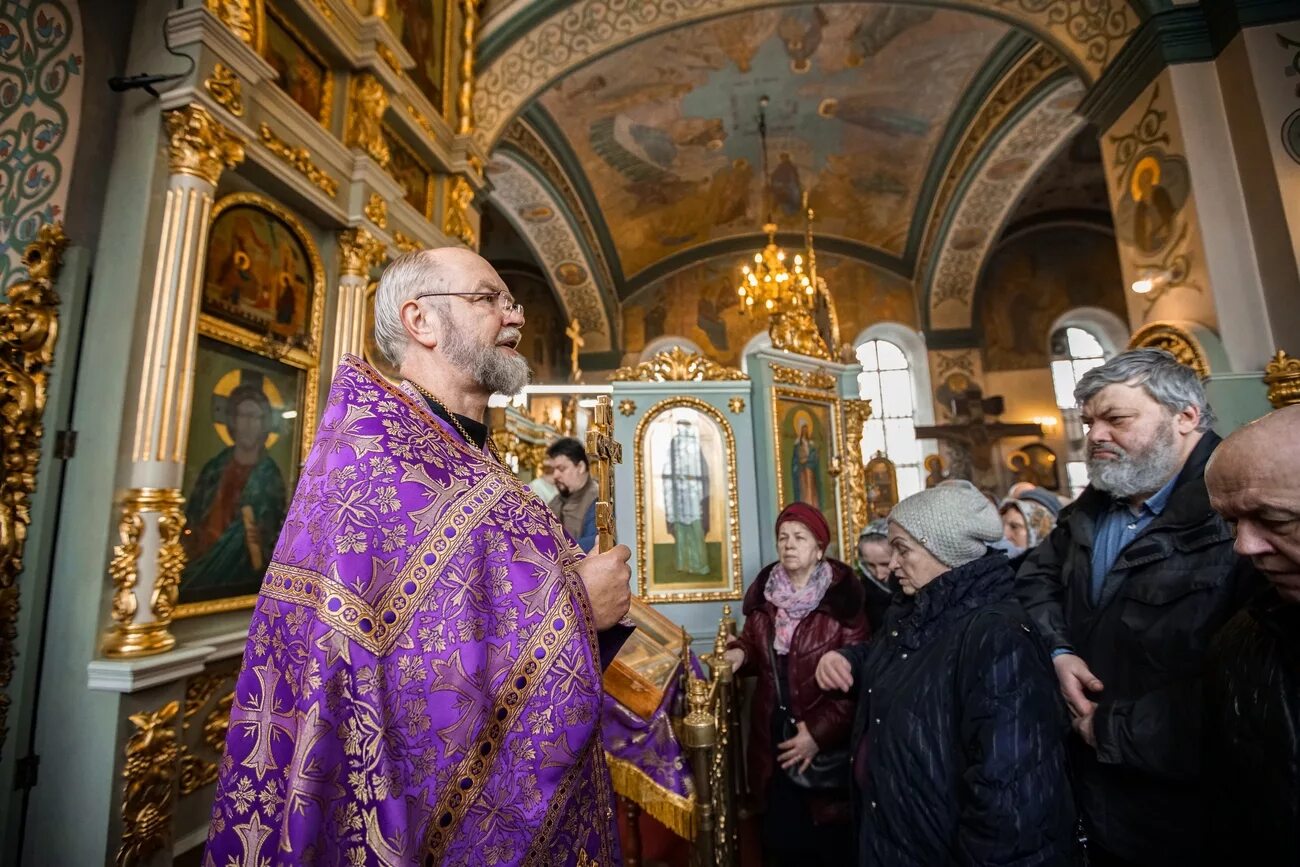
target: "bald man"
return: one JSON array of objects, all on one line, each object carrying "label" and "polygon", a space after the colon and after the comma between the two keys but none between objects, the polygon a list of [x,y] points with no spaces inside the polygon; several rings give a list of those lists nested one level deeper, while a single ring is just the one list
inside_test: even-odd
[{"label": "bald man", "polygon": [[235,695],[204,864],[436,865],[621,864],[610,780],[600,734],[603,667],[630,630],[617,624],[629,606],[627,547],[586,557],[547,507],[503,466],[488,434],[484,416],[492,393],[515,394],[528,382],[528,364],[517,350],[525,313],[493,266],[470,250],[452,248],[403,254],[386,269],[376,290],[375,343],[404,379],[396,386],[359,358],[346,355],[335,374],[318,431],[259,595]]},{"label": "bald man", "polygon": [[1249,560],[1268,582],[1250,604],[1224,626],[1211,645],[1207,677],[1207,775],[1210,785],[1215,863],[1249,864],[1253,867],[1300,864],[1300,405],[1278,410],[1228,436],[1214,455],[1205,476],[1212,506],[1235,527],[1235,550]]}]

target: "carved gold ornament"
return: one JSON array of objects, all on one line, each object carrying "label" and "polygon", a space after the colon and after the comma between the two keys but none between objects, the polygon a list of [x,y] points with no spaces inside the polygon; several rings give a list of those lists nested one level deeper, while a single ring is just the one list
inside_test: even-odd
[{"label": "carved gold ornament", "polygon": [[473,101],[475,83],[474,64],[477,36],[479,0],[461,0],[463,15],[463,24],[460,43],[461,51],[457,105],[458,122],[457,133],[464,136],[474,131]]},{"label": "carved gold ornament", "polygon": [[1143,326],[1131,337],[1128,348],[1154,348],[1169,351],[1180,363],[1192,368],[1201,379],[1208,377],[1211,371],[1207,355],[1199,342],[1191,332],[1173,323],[1156,321]]},{"label": "carved gold ornament", "polygon": [[1291,405],[1300,404],[1300,358],[1291,357],[1280,348],[1273,359],[1267,364],[1263,380],[1268,388],[1268,397],[1273,407],[1278,408]]},{"label": "carved gold ornament", "polygon": [[738,369],[723,366],[705,356],[675,346],[657,354],[651,359],[633,366],[618,368],[611,377],[611,381],[637,381],[648,382],[681,381],[743,381],[749,379],[748,375]]},{"label": "carved gold ornament", "polygon": [[[14,670],[14,646],[20,602],[17,578],[22,569],[30,515],[30,499],[34,493],[40,456],[48,371],[52,363],[58,332],[58,296],[53,287],[67,239],[60,221],[41,226],[36,239],[26,247],[22,260],[28,277],[9,286],[7,300],[0,302],[0,453],[4,468],[3,485],[0,489],[0,690],[8,689]],[[9,696],[0,691],[0,749],[6,740]]]},{"label": "carved gold ornament", "polygon": [[233,688],[223,697],[217,701],[210,712],[204,718],[201,730],[200,743],[210,751],[213,759],[207,759],[191,748],[185,737],[192,725],[194,719],[220,689],[237,674],[237,670],[205,671],[187,680],[182,723],[182,737],[179,749],[180,795],[188,795],[217,779],[219,759],[223,753],[234,695]]},{"label": "carved gold ornament", "polygon": [[825,343],[809,310],[802,307],[794,307],[785,311],[773,314],[769,319],[769,334],[773,348],[829,361],[834,360],[831,350]]},{"label": "carved gold ornament", "polygon": [[[168,629],[175,613],[177,593],[185,561],[185,554],[180,540],[185,523],[183,511],[184,499],[177,489],[136,488],[126,491],[122,498],[122,515],[119,525],[119,544],[115,547],[108,571],[115,585],[111,611],[114,625],[104,641],[103,653],[111,657],[146,655],[163,652],[176,645]],[[135,588],[139,581],[141,548],[140,541],[145,529],[143,514],[156,514],[159,539],[155,576],[149,598],[150,619],[137,621],[139,601]]]},{"label": "carved gold ornament", "polygon": [[739,414],[744,412],[746,404],[744,398],[739,396],[734,396],[729,399],[728,405],[730,410],[733,414]]},{"label": "carved gold ornament", "polygon": [[338,194],[339,182],[320,169],[312,160],[310,151],[302,147],[295,147],[277,136],[265,122],[259,126],[259,135],[262,142],[268,149],[332,199]]},{"label": "carved gold ornament", "polygon": [[394,231],[393,235],[394,245],[403,253],[419,251],[424,246],[415,239],[409,237],[399,231]]},{"label": "carved gold ornament", "polygon": [[153,854],[169,846],[171,833],[172,815],[175,799],[174,789],[179,751],[174,721],[180,706],[178,701],[173,700],[155,712],[143,711],[128,717],[136,728],[125,747],[124,785],[121,812],[123,830],[121,844],[116,856],[116,867],[127,867],[148,862]]},{"label": "carved gold ornament", "polygon": [[378,267],[383,261],[386,255],[386,249],[384,244],[363,227],[357,227],[339,232],[340,271],[344,275],[366,277],[374,267]]},{"label": "carved gold ornament", "polygon": [[633,415],[636,410],[636,402],[630,399],[622,399],[619,404],[619,412],[625,417]]},{"label": "carved gold ornament", "polygon": [[241,82],[232,70],[218,61],[214,66],[212,74],[204,83],[204,87],[216,102],[236,117],[242,117],[244,113]]},{"label": "carved gold ornament", "polygon": [[872,413],[870,401],[859,399],[842,399],[841,406],[844,417],[844,428],[845,434],[844,451],[847,456],[849,467],[848,477],[849,535],[841,546],[847,552],[851,540],[855,540],[871,519],[866,470],[866,464],[861,449],[861,440],[865,426]]},{"label": "carved gold ornament", "polygon": [[260,2],[255,4],[254,0],[205,0],[205,5],[235,36],[255,50],[260,52],[262,45],[261,6]]},{"label": "carved gold ornament", "polygon": [[471,248],[477,243],[474,230],[468,219],[468,212],[474,197],[474,190],[463,176],[456,176],[449,190],[443,229],[446,234],[458,239]]},{"label": "carved gold ornament", "polygon": [[371,194],[363,211],[364,216],[379,229],[386,229],[388,221],[388,210],[387,203],[378,192]]},{"label": "carved gold ornament", "polygon": [[396,55],[387,44],[381,42],[376,45],[376,52],[382,61],[400,77],[404,75],[404,71],[399,60]]},{"label": "carved gold ornament", "polygon": [[427,116],[418,108],[413,104],[407,103],[407,111],[421,128],[432,138],[437,139],[437,134]]},{"label": "carved gold ornament", "polygon": [[773,377],[775,383],[827,390],[834,389],[837,381],[835,376],[820,368],[812,371],[789,367],[775,363],[769,362]]},{"label": "carved gold ornament", "polygon": [[364,151],[382,167],[386,168],[390,159],[390,153],[382,132],[382,118],[389,102],[389,97],[382,83],[371,73],[362,73],[353,79],[350,94],[346,144]]},{"label": "carved gold ornament", "polygon": [[165,112],[164,117],[169,140],[169,167],[172,174],[191,174],[215,185],[225,169],[234,167],[244,159],[244,140],[229,131],[201,106],[191,104],[180,109]]}]

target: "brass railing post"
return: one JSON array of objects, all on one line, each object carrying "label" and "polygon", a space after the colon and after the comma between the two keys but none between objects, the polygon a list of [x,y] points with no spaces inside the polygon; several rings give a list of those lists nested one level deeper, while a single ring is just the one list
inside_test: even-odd
[{"label": "brass railing post", "polygon": [[705,681],[691,677],[688,682],[688,713],[683,723],[682,737],[683,745],[690,756],[696,789],[697,809],[697,826],[692,862],[697,867],[715,867],[715,830],[712,785],[712,758],[717,740],[717,722],[710,708],[710,687]]}]

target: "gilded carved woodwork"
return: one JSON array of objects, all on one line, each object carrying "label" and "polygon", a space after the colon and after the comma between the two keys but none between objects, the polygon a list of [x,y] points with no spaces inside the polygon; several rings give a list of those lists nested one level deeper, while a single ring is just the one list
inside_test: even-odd
[{"label": "gilded carved woodwork", "polygon": [[367,276],[372,269],[382,264],[386,255],[386,249],[384,244],[363,227],[355,227],[338,233],[341,275],[361,277]]},{"label": "gilded carved woodwork", "polygon": [[628,399],[624,399],[620,401],[618,409],[621,415],[628,417],[634,414],[636,410],[636,403],[632,400]]},{"label": "gilded carved woodwork", "polygon": [[327,174],[312,161],[310,151],[302,147],[295,147],[277,136],[265,122],[259,126],[259,136],[262,143],[275,155],[286,163],[332,199],[338,194],[339,182]]},{"label": "gilded carved woodwork", "polygon": [[473,100],[475,84],[474,61],[477,37],[479,0],[461,0],[463,15],[463,25],[460,39],[461,55],[457,104],[457,134],[464,135],[472,133],[474,129]]},{"label": "gilded carved woodwork", "polygon": [[122,828],[121,844],[116,854],[116,867],[131,867],[148,862],[153,855],[169,846],[170,840],[179,750],[174,722],[180,706],[178,701],[173,700],[156,711],[143,711],[128,717],[136,728],[125,747],[124,785],[121,810]]},{"label": "gilded carved woodwork", "polygon": [[729,399],[728,404],[730,411],[734,414],[739,414],[744,412],[746,404],[744,398],[739,396],[734,396]]},{"label": "gilded carved woodwork", "polygon": [[[185,523],[182,494],[176,489],[137,488],[126,491],[122,498],[122,514],[119,524],[119,544],[115,546],[109,569],[114,586],[111,614],[114,624],[104,641],[103,651],[106,656],[121,657],[156,654],[171,649],[176,643],[168,629],[175,613],[177,593],[185,561],[181,538]],[[141,540],[146,528],[144,515],[156,514],[159,540],[152,587],[147,602],[152,620],[137,621],[141,600],[137,587],[140,577]]]},{"label": "gilded carved woodwork", "polygon": [[[0,690],[6,690],[12,680],[20,599],[17,579],[23,568],[24,551],[30,520],[30,499],[34,493],[39,464],[48,377],[58,333],[59,298],[53,287],[67,239],[59,222],[42,225],[35,240],[26,247],[22,261],[28,276],[9,287],[7,300],[0,304],[0,459],[4,468],[3,485],[0,489]],[[0,691],[0,749],[6,740],[9,696]]]},{"label": "gilded carved woodwork", "polygon": [[239,39],[260,53],[264,36],[264,29],[262,25],[264,10],[261,0],[205,0],[205,6],[211,12]]},{"label": "gilded carved woodwork", "polygon": [[398,250],[404,253],[417,251],[423,249],[423,245],[415,239],[409,237],[399,231],[394,231],[393,235],[394,243]]},{"label": "gilded carved woodwork", "polygon": [[172,174],[188,174],[196,176],[215,186],[222,172],[239,164],[244,158],[244,141],[224,127],[203,107],[194,104],[163,113],[169,141],[169,167]]},{"label": "gilded carved woodwork", "polygon": [[387,203],[379,193],[371,193],[367,203],[363,210],[363,216],[380,229],[386,229],[388,222],[388,212]]},{"label": "gilded carved woodwork", "polygon": [[849,538],[841,545],[846,551],[849,547],[849,540],[856,539],[872,518],[868,493],[868,482],[864,457],[861,448],[861,441],[865,426],[871,415],[871,404],[868,399],[842,399],[841,406],[844,417],[844,428],[845,434],[844,451],[848,458],[849,469],[847,483],[850,529]]},{"label": "gilded carved woodwork", "polygon": [[371,73],[362,73],[353,79],[350,92],[346,143],[351,147],[360,149],[366,153],[382,167],[386,168],[390,159],[390,152],[382,131],[382,118],[389,102],[389,97],[382,83]]},{"label": "gilded carved woodwork", "polygon": [[1279,348],[1273,359],[1267,364],[1263,380],[1268,389],[1268,397],[1273,407],[1278,408],[1291,405],[1300,404],[1300,358],[1292,357]]},{"label": "gilded carved woodwork", "polygon": [[822,369],[811,371],[784,366],[773,362],[769,362],[769,367],[772,372],[772,378],[775,383],[825,390],[834,389],[837,381],[836,377]]},{"label": "gilded carved woodwork", "polygon": [[376,45],[376,52],[382,61],[394,72],[400,77],[404,76],[404,71],[399,60],[396,55],[387,44],[381,42]]},{"label": "gilded carved woodwork", "polygon": [[[179,789],[182,796],[190,794],[216,780],[219,760],[223,752],[234,695],[233,687],[221,698],[204,717],[197,749],[191,749],[186,737],[199,713],[208,703],[237,673],[236,668],[222,671],[206,671],[187,680],[182,723],[182,735],[179,747]],[[200,752],[204,747],[211,757],[206,759]]]},{"label": "gilded carved woodwork", "polygon": [[474,190],[462,176],[456,176],[449,190],[443,229],[446,234],[459,240],[471,248],[476,247],[476,235],[468,217],[468,213],[474,197]]},{"label": "gilded carved woodwork", "polygon": [[1211,371],[1207,355],[1197,338],[1189,331],[1173,323],[1159,321],[1149,323],[1134,333],[1129,342],[1128,349],[1145,348],[1156,348],[1168,351],[1181,363],[1192,368],[1202,380],[1208,377]]},{"label": "gilded carved woodwork", "polygon": [[810,311],[802,307],[794,307],[785,311],[773,314],[769,319],[768,331],[773,348],[829,361],[834,359],[830,349],[826,344],[819,331]]},{"label": "gilded carved woodwork", "polygon": [[657,354],[651,359],[633,366],[618,368],[611,377],[612,381],[670,382],[677,381],[745,381],[750,377],[739,369],[726,367],[702,355],[690,352],[680,347],[675,346]]},{"label": "gilded carved woodwork", "polygon": [[214,66],[212,74],[204,83],[204,87],[216,102],[236,117],[242,117],[244,113],[244,105],[242,101],[242,86],[240,81],[233,71],[223,63],[218,62]]}]

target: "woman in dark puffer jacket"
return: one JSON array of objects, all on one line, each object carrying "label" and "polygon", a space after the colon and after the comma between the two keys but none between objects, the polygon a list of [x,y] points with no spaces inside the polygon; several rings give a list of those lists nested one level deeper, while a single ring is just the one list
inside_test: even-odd
[{"label": "woman in dark puffer jacket", "polygon": [[819,663],[816,680],[825,689],[859,690],[851,745],[859,835],[859,864],[886,867],[959,865],[1050,865],[1074,863],[1074,815],[1065,764],[1065,736],[1070,730],[1048,654],[1013,593],[1013,575],[1005,555],[986,546],[1003,535],[998,512],[972,485],[951,482],[907,498],[891,512],[888,537],[893,551],[892,566],[909,601],[890,610],[883,632],[872,643],[826,654]]}]

